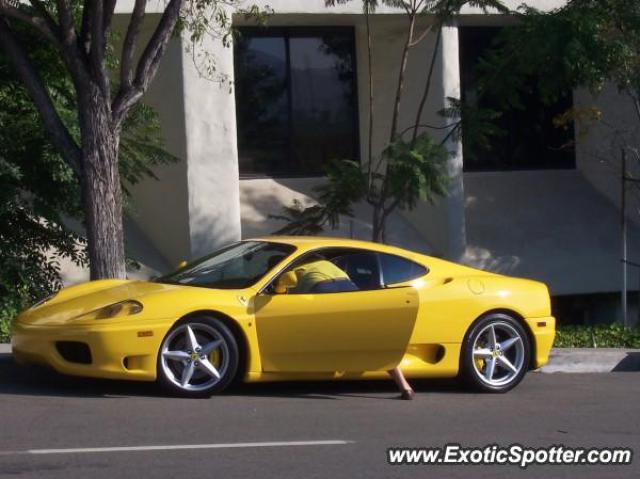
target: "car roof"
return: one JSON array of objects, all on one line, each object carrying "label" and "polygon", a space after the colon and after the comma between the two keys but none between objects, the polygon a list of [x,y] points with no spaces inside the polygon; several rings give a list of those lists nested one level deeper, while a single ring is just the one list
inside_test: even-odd
[{"label": "car roof", "polygon": [[274,235],[252,238],[249,240],[259,241],[276,242],[294,245],[301,249],[307,250],[322,247],[339,247],[367,249],[410,257],[419,256],[425,256],[416,252],[388,245],[366,241],[338,237],[318,236],[283,236]]}]

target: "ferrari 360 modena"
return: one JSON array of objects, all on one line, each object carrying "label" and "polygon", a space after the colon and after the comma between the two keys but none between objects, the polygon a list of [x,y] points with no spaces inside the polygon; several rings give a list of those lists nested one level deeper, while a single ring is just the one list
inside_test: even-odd
[{"label": "ferrari 360 modena", "polygon": [[385,378],[389,369],[399,366],[408,378],[460,377],[468,386],[484,392],[505,392],[517,385],[528,371],[546,364],[555,334],[555,319],[551,316],[549,292],[543,283],[486,272],[391,246],[337,238],[301,237],[267,237],[237,242],[151,281],[99,280],[64,288],[19,314],[13,325],[12,350],[17,362],[42,364],[69,375],[159,382],[172,393],[187,396],[207,396],[222,391],[235,380],[248,381],[366,379]]}]

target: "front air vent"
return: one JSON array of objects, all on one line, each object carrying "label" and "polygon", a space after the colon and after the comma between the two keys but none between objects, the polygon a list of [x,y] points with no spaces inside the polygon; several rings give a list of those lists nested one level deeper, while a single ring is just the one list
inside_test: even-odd
[{"label": "front air vent", "polygon": [[56,349],[63,359],[69,362],[81,364],[92,364],[92,359],[91,352],[89,347],[86,343],[71,341],[58,341],[56,344]]}]

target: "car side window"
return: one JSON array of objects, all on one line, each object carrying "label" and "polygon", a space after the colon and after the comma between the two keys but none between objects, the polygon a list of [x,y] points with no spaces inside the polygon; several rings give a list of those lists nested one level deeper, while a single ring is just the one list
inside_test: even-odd
[{"label": "car side window", "polygon": [[360,252],[351,252],[334,258],[333,262],[339,267],[346,272],[353,283],[355,283],[359,290],[367,290],[378,289],[382,287],[381,280],[380,269],[376,253]]},{"label": "car side window", "polygon": [[312,255],[311,257],[289,269],[295,274],[297,282],[296,286],[288,290],[288,294],[310,294],[354,291],[358,289],[356,285],[351,281],[347,273],[333,262],[319,255]]},{"label": "car side window", "polygon": [[[287,294],[312,294],[362,291],[382,288],[381,272],[377,253],[354,249],[338,248],[328,248],[303,257],[297,260],[282,273],[294,272],[297,286],[288,288]],[[276,279],[268,289],[269,293],[274,294]]]},{"label": "car side window", "polygon": [[418,278],[427,274],[428,269],[421,265],[405,258],[388,254],[381,253],[379,254],[382,271],[383,282],[385,286],[388,285],[406,282]]}]

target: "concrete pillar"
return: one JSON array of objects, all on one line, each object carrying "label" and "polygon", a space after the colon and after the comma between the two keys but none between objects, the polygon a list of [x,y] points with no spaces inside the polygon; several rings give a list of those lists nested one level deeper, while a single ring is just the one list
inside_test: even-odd
[{"label": "concrete pillar", "polygon": [[[184,104],[185,112],[188,200],[191,257],[198,257],[230,242],[240,239],[241,234],[240,219],[239,180],[236,130],[235,99],[229,83],[233,81],[233,49],[224,47],[220,38],[207,38],[199,48],[215,57],[216,72],[225,76],[227,81],[214,81],[202,75],[190,54],[186,51],[183,60]],[[188,40],[182,39],[186,46]]]},{"label": "concrete pillar", "polygon": [[[451,154],[447,165],[450,182],[449,194],[445,197],[437,199],[434,206],[426,202],[420,202],[414,210],[402,212],[429,242],[434,255],[457,261],[463,258],[466,247],[465,220],[465,206],[462,164],[462,146],[460,140],[451,136],[444,145]],[[421,121],[426,124],[440,125],[453,124],[458,120],[444,117],[436,113],[450,106],[446,98],[461,98],[460,82],[458,28],[454,23],[443,27],[441,39],[434,69],[432,88]],[[414,82],[409,84],[404,98],[416,98],[415,102],[416,106],[423,91],[424,80],[435,42],[435,35],[429,39],[430,43],[421,46],[422,51],[414,51],[407,71]],[[429,131],[437,141],[441,141],[450,130],[443,129],[436,131]],[[416,114],[412,113],[407,121],[413,122]]]},{"label": "concrete pillar", "polygon": [[[463,165],[462,142],[458,139],[450,138],[445,145],[452,154],[449,161],[448,170],[451,179],[449,195],[443,199],[442,205],[445,216],[444,221],[447,231],[447,241],[448,245],[446,255],[448,259],[458,260],[463,257],[466,247],[465,216],[465,201],[463,179]],[[440,47],[441,51],[437,59],[441,76],[442,93],[439,97],[442,101],[442,108],[448,107],[447,97],[456,98],[461,98],[459,51],[458,28],[456,24],[449,24],[443,27]],[[456,121],[454,119],[446,119],[450,122]]]}]

